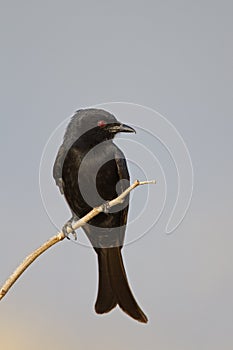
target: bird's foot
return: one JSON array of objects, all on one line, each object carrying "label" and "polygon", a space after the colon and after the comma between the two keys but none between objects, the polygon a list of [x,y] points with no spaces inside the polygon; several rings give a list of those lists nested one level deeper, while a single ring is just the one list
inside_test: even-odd
[{"label": "bird's foot", "polygon": [[66,222],[67,223],[63,226],[62,231],[64,234],[66,238],[70,240],[70,237],[68,236],[72,235],[74,238],[74,240],[77,240],[77,234],[75,230],[73,229],[73,225],[79,220],[76,216],[72,216],[72,218]]},{"label": "bird's foot", "polygon": [[102,206],[103,210],[103,212],[107,214],[108,212],[109,214],[110,204],[109,206],[109,201],[105,202]]}]

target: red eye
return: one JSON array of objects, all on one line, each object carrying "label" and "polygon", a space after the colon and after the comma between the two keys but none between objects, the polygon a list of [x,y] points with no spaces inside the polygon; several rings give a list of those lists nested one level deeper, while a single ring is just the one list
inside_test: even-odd
[{"label": "red eye", "polygon": [[106,126],[106,122],[102,120],[101,120],[99,121],[98,121],[97,125],[99,126],[97,127],[104,128],[102,127]]}]

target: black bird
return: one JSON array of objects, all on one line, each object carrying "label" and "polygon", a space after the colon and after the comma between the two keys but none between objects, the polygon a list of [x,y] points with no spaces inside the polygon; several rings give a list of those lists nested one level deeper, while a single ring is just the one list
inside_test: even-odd
[{"label": "black bird", "polygon": [[128,198],[121,204],[109,209],[107,203],[115,198],[129,186],[129,175],[125,158],[123,153],[113,142],[114,136],[120,132],[136,132],[133,128],[121,123],[111,114],[104,110],[98,109],[84,109],[76,112],[69,123],[65,133],[63,142],[58,152],[53,169],[53,175],[72,212],[72,217],[63,228],[63,232],[67,235],[67,227],[72,225],[72,223],[85,215],[94,207],[101,205],[105,202],[105,212],[101,213],[87,223],[83,228],[86,234],[98,256],[99,272],[99,285],[97,299],[95,305],[95,311],[99,314],[107,313],[118,304],[123,311],[133,318],[146,324],[147,318],[138,305],[130,289],[124,267],[121,251],[124,241],[128,210]]}]

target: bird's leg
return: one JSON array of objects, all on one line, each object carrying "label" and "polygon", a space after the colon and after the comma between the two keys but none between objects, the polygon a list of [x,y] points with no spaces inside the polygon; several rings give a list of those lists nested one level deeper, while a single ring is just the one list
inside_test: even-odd
[{"label": "bird's leg", "polygon": [[[77,235],[75,230],[73,230],[73,226],[79,219],[73,212],[72,218],[68,220],[64,226],[63,225],[62,231],[68,240],[69,238],[70,240],[69,234],[73,235],[75,241],[76,239],[77,241]],[[71,231],[72,232],[68,232],[68,227]]]},{"label": "bird's leg", "polygon": [[109,201],[106,201],[106,202],[102,204],[103,212],[107,214],[108,212],[109,214],[110,204],[109,206]]}]

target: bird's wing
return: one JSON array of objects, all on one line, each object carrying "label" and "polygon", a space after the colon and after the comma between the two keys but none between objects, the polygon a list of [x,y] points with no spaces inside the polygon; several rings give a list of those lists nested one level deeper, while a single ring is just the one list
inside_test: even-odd
[{"label": "bird's wing", "polygon": [[62,177],[62,170],[65,157],[67,153],[67,151],[63,144],[62,144],[59,149],[57,154],[55,162],[53,168],[53,176],[55,180],[57,186],[59,187],[61,194],[64,194],[64,183]]}]

